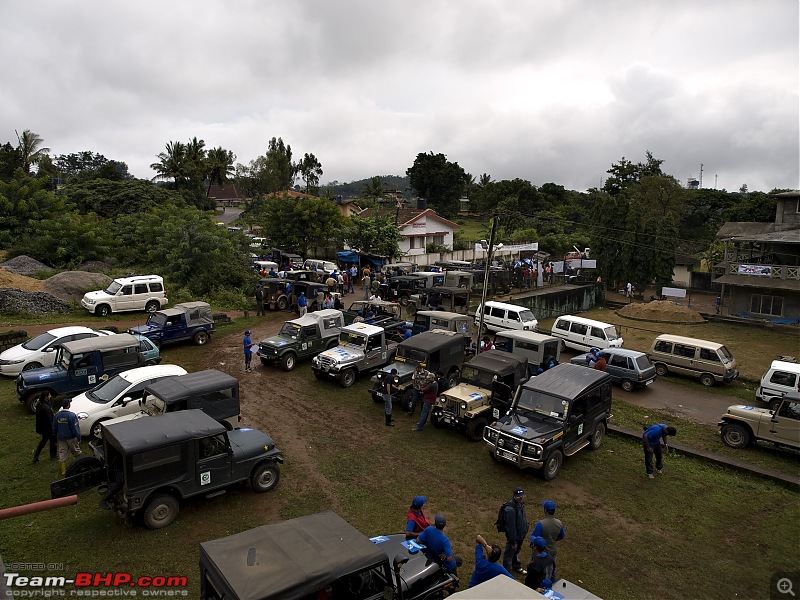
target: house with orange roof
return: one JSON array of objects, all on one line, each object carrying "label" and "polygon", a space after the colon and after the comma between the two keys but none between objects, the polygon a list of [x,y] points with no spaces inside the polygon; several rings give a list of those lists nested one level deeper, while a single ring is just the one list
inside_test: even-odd
[{"label": "house with orange roof", "polygon": [[459,225],[437,214],[433,209],[407,208],[385,208],[375,209],[369,208],[359,213],[358,217],[383,216],[389,215],[394,218],[402,236],[399,245],[400,252],[406,256],[422,255],[426,253],[427,244],[438,244],[452,250],[455,231],[460,229]]}]

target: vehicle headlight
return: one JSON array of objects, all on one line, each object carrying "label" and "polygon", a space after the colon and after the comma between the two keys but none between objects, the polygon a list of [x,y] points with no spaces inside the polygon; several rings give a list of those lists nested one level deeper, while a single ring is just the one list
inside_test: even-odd
[{"label": "vehicle headlight", "polygon": [[524,444],[523,447],[523,454],[532,457],[537,458],[541,455],[542,451],[541,447],[536,445],[530,444]]},{"label": "vehicle headlight", "polygon": [[494,443],[498,442],[497,441],[498,435],[498,431],[494,429],[491,429],[487,428],[487,436],[490,441]]},{"label": "vehicle headlight", "polygon": [[94,304],[95,302],[95,300],[93,299],[86,299],[86,303],[89,304]]},{"label": "vehicle headlight", "polygon": [[462,411],[467,409],[467,402],[463,401],[460,405],[460,408]]},{"label": "vehicle headlight", "polygon": [[312,363],[314,366],[318,366],[319,362],[319,358],[315,356],[315,357],[312,358]]},{"label": "vehicle headlight", "polygon": [[89,417],[88,413],[84,412],[79,412],[81,413],[77,413],[77,417],[79,420],[83,420],[89,418]]},{"label": "vehicle headlight", "polygon": [[439,402],[442,404],[446,404],[447,400],[446,397],[442,396],[440,397],[439,398]]},{"label": "vehicle headlight", "polygon": [[25,359],[17,359],[15,360],[6,360],[0,361],[0,364],[11,365],[19,364],[25,361],[23,360]]}]

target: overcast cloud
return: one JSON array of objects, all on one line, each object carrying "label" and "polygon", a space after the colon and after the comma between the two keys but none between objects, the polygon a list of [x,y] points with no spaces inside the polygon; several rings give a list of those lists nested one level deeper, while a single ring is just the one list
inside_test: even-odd
[{"label": "overcast cloud", "polygon": [[127,163],[132,174],[145,179],[156,174],[149,168],[169,140],[203,139],[208,147],[224,146],[245,164],[266,151],[269,138],[282,137],[297,158],[312,152],[323,165],[322,183],[351,181],[378,175],[403,175],[419,152],[443,153],[476,177],[486,172],[494,179],[524,178],[536,185],[553,182],[578,191],[601,185],[609,166],[624,156],[637,163],[648,150],[664,161],[663,169],[683,182],[703,172],[703,187],[736,191],[745,182],[751,191],[800,187],[799,21],[797,0],[671,0],[665,3],[636,0],[470,0],[430,1],[370,0],[128,1],[29,0],[0,2],[0,49],[3,59],[0,93],[0,142],[16,142],[14,129],[38,132],[53,155],[90,150]]}]

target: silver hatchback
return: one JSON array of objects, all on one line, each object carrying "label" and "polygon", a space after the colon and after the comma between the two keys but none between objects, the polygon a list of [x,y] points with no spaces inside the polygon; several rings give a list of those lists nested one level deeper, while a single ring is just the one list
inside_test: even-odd
[{"label": "silver hatchback", "polygon": [[[630,392],[637,388],[645,387],[653,382],[657,376],[655,367],[645,353],[623,348],[607,348],[600,351],[607,361],[605,371],[611,375],[613,382],[620,385],[623,390]],[[574,364],[589,366],[584,354],[570,360]]]}]

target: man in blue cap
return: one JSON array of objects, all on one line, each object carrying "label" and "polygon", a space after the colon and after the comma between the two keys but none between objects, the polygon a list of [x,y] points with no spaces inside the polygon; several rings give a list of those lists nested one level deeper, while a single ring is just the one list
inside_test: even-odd
[{"label": "man in blue cap", "polygon": [[535,590],[542,594],[551,586],[554,579],[555,565],[554,559],[549,555],[546,548],[547,544],[546,540],[540,536],[530,535],[530,542],[533,552],[531,560],[527,568],[527,575],[525,579],[525,585],[530,588]]},{"label": "man in blue cap", "polygon": [[243,343],[243,347],[245,366],[245,372],[251,372],[252,347],[258,345],[255,343],[253,343],[250,337],[251,335],[251,331],[247,329],[244,333]]},{"label": "man in blue cap", "polygon": [[446,518],[441,514],[435,514],[434,525],[427,527],[417,538],[417,542],[427,547],[426,554],[439,563],[443,569],[454,574],[458,568],[463,562],[461,558],[453,555],[450,540],[442,531],[446,525]]},{"label": "man in blue cap", "polygon": [[497,545],[489,545],[482,535],[476,535],[475,562],[475,568],[469,581],[468,587],[470,588],[480,584],[499,575],[504,575],[510,578],[514,578],[502,565],[497,563],[502,554],[501,548]]},{"label": "man in blue cap", "polygon": [[424,529],[430,526],[430,522],[423,510],[424,505],[427,501],[426,496],[416,496],[412,501],[407,516],[407,523],[405,531],[406,539],[415,539],[421,534]]},{"label": "man in blue cap", "polygon": [[544,518],[538,521],[535,525],[531,537],[541,536],[546,542],[546,547],[548,555],[553,558],[553,570],[551,580],[555,580],[556,558],[557,551],[556,542],[565,538],[565,530],[561,520],[555,518],[556,504],[551,500],[543,500],[542,505],[545,513]]},{"label": "man in blue cap", "polygon": [[299,314],[302,318],[307,312],[307,299],[304,292],[301,292],[297,299],[297,303]]},{"label": "man in blue cap", "polygon": [[521,487],[513,489],[512,500],[507,503],[504,510],[505,526],[505,532],[507,540],[503,558],[503,566],[510,572],[515,571],[521,574],[526,574],[518,555],[526,538],[529,527],[529,523],[526,518],[524,503],[525,492]]}]

